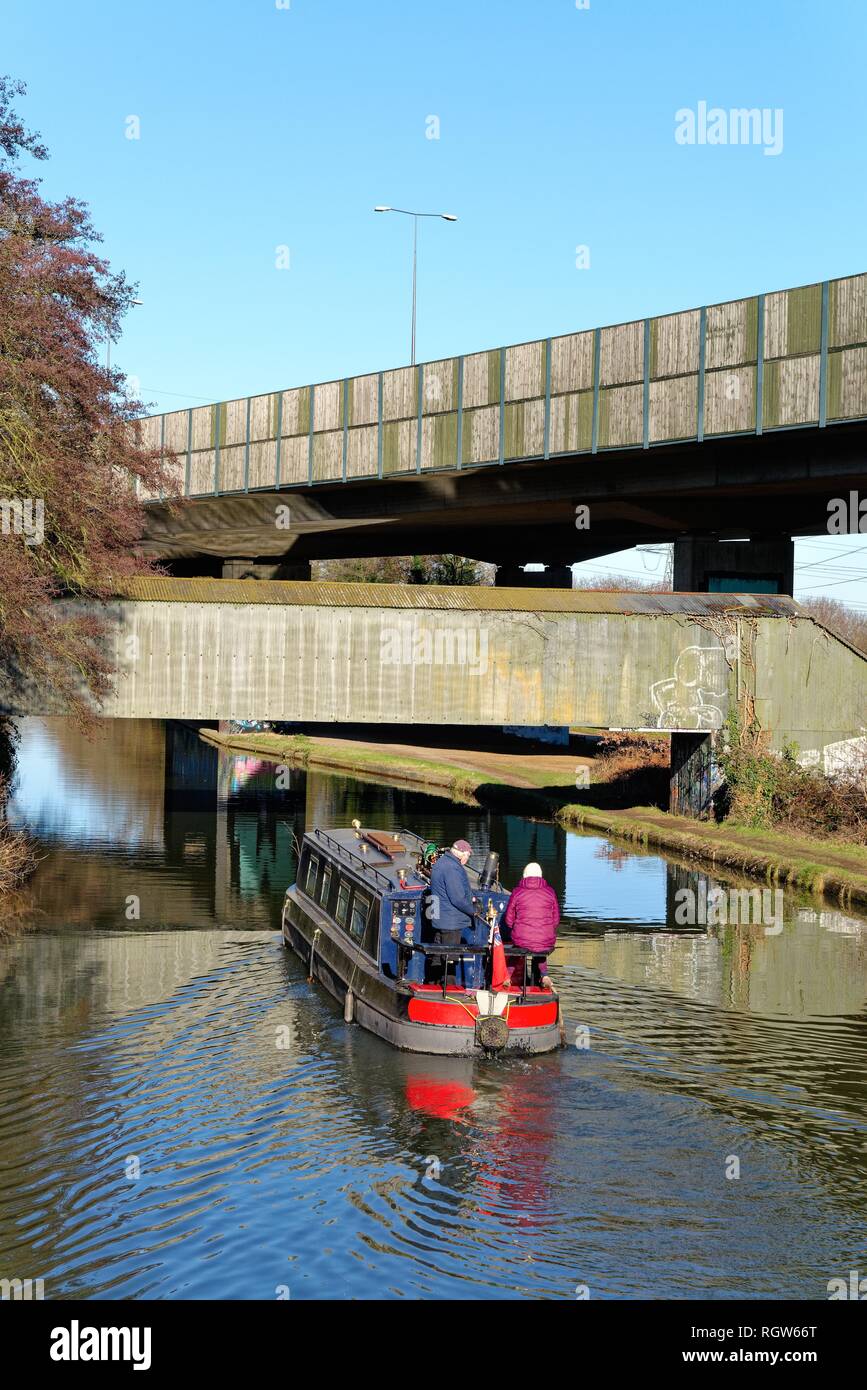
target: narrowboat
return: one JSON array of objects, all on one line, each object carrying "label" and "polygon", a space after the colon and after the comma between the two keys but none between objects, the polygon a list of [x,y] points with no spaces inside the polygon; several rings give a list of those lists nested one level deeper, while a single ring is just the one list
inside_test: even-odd
[{"label": "narrowboat", "polygon": [[427,842],[411,831],[363,830],[357,820],[350,829],[315,829],[304,834],[300,847],[297,880],[286,891],[282,915],[282,941],[307,963],[309,980],[317,980],[344,1006],[344,1016],[403,1050],[432,1054],[484,1055],[547,1052],[561,1045],[562,1029],[558,994],[538,981],[537,955],[504,942],[506,957],[518,982],[496,992],[491,990],[492,936],[500,924],[509,896],[499,881],[498,856],[490,853],[480,871],[466,867],[478,914],[458,947],[434,944],[435,907],[430,894],[430,869],[447,847]]}]

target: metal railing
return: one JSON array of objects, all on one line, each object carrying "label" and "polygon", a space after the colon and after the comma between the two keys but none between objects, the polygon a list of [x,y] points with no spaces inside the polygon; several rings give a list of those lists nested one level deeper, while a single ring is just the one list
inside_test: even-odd
[{"label": "metal railing", "polygon": [[337,854],[343,856],[361,867],[368,873],[374,876],[387,890],[391,890],[393,886],[391,880],[368,861],[335,839],[319,828],[315,828],[311,834],[321,841],[324,840]]},{"label": "metal railing", "polygon": [[[855,275],[575,332],[468,354],[473,363],[486,358],[488,390],[467,404],[464,400],[465,355],[282,390],[149,416],[149,447],[167,450],[166,419],[173,419],[171,449],[183,467],[183,496],[214,496],[325,485],[442,472],[613,451],[653,448],[793,428],[820,428],[865,418],[866,392],[862,383],[846,414],[836,411],[831,384],[843,374],[832,366],[841,353],[864,349],[862,329],[853,321],[844,336],[834,330],[839,303],[862,295],[864,275]],[[754,389],[741,417],[716,419],[711,408],[718,393],[712,389],[720,371],[753,373]],[[793,363],[816,358],[815,384],[789,398],[795,419],[772,405],[784,388],[776,383],[777,362]],[[499,412],[489,457],[464,456],[464,419],[480,408]],[[638,411],[627,433],[610,441],[605,393],[633,388],[640,392]],[[695,403],[674,422],[655,424],[652,386],[671,381],[684,382],[683,398]],[[782,299],[795,325],[805,312],[811,320],[803,340],[784,353],[774,341],[775,308]],[[584,394],[589,395],[590,418],[573,439],[556,427],[559,403]],[[657,334],[666,322],[683,324],[683,343],[693,343],[669,364],[654,364]],[[587,340],[591,371],[572,369],[558,380],[554,359],[558,344]],[[414,426],[415,444],[395,465],[385,465],[387,432],[397,423]],[[721,358],[710,353],[721,332],[712,315],[726,309],[745,341]],[[377,431],[368,472],[350,467],[349,444],[354,431]],[[634,330],[642,345],[617,372],[606,358],[606,343],[612,354],[619,330]],[[538,403],[543,413],[542,431],[511,428],[510,411],[526,402]],[[385,408],[388,381],[414,371],[415,400]],[[351,404],[360,382],[375,382],[369,407],[353,415]],[[521,376],[520,357],[532,348],[538,357],[526,380],[509,383],[510,363]],[[302,453],[289,478],[283,467],[284,440],[301,442]],[[284,434],[283,396],[298,396],[297,423]],[[318,463],[316,439],[334,437],[333,464]],[[426,396],[426,379],[435,367],[454,375],[454,389],[441,387],[437,376]],[[439,450],[433,424],[454,417],[454,425]],[[209,474],[193,487],[193,458],[204,460]],[[253,462],[254,449],[273,442],[273,460]],[[253,406],[260,401],[268,418],[253,426]],[[323,388],[332,388],[336,398],[319,413]],[[431,446],[423,448],[424,420],[432,422]],[[814,308],[798,311],[796,296],[807,297]],[[234,456],[227,468],[222,459],[226,452]]]}]

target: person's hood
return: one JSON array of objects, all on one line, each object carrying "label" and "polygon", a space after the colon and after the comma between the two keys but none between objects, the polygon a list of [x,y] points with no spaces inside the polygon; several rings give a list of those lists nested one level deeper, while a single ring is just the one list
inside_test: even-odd
[{"label": "person's hood", "polygon": [[528,878],[521,878],[519,886],[523,888],[538,888],[549,887],[543,878],[533,876]]}]

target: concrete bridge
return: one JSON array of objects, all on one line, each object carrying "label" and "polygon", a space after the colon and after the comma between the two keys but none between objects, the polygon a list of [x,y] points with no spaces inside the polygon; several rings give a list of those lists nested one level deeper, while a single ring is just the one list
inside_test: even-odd
[{"label": "concrete bridge", "polygon": [[[232,719],[466,725],[536,725],[677,731],[702,739],[721,727],[730,711],[753,709],[774,748],[792,739],[808,759],[832,768],[867,725],[867,659],[823,628],[787,597],[720,594],[661,595],[375,585],[144,578],[127,583],[122,595],[107,605],[107,657],[120,674],[101,714],[119,719]],[[45,714],[56,713],[50,691],[31,682],[25,673],[7,673],[0,681],[0,713]]]},{"label": "concrete bridge", "polygon": [[[175,575],[304,578],[314,558],[455,551],[503,565],[500,583],[520,582],[516,560],[564,565],[651,540],[676,542],[676,589],[703,589],[754,577],[757,588],[791,592],[792,534],[825,531],[830,499],[867,486],[867,273],[662,316],[155,416],[140,422],[144,442],[171,452],[186,505],[175,512],[151,495],[145,549],[168,561]],[[715,542],[746,534],[763,545],[726,554]],[[686,538],[707,537],[701,556]]]}]

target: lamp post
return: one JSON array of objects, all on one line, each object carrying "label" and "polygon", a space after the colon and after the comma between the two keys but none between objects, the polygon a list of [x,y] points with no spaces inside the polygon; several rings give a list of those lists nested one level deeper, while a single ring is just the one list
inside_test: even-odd
[{"label": "lamp post", "polygon": [[417,257],[418,221],[419,217],[435,218],[455,223],[458,219],[452,214],[421,212],[382,205],[378,205],[373,210],[378,213],[394,212],[413,217],[413,262],[412,285],[412,318],[411,341],[411,365],[415,365],[416,359],[416,316],[417,294]]}]

